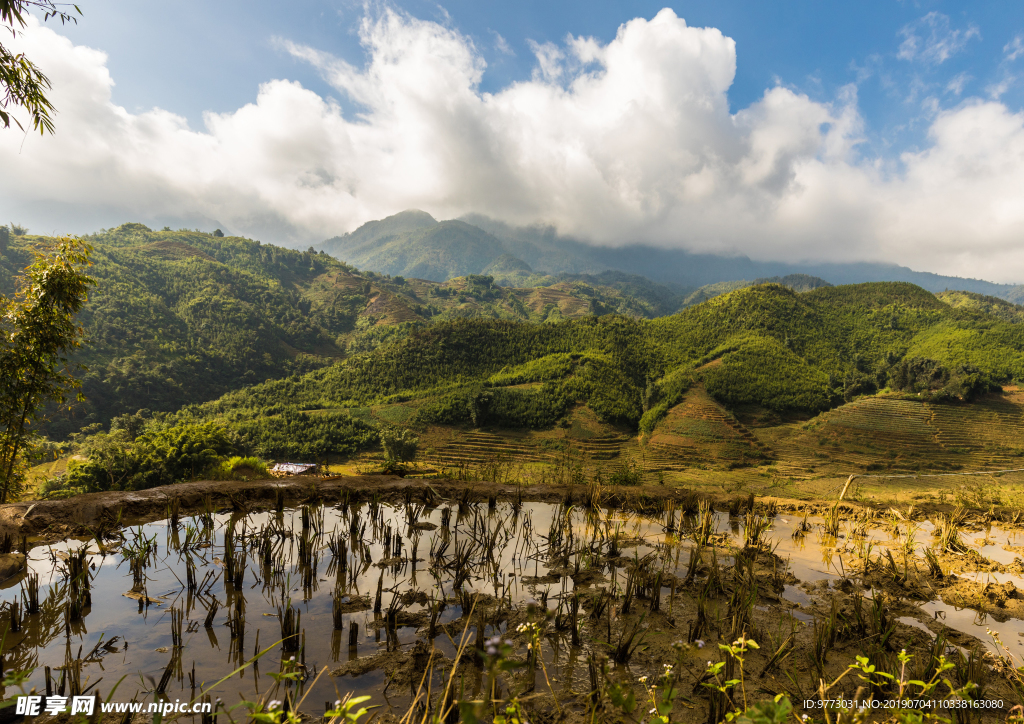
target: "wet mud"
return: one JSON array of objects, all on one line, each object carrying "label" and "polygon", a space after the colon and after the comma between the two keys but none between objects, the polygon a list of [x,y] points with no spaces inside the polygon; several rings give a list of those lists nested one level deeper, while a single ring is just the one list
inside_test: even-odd
[{"label": "wet mud", "polygon": [[[1024,651],[1024,543],[1016,511],[869,507],[738,497],[712,499],[687,491],[659,488],[524,488],[367,476],[358,478],[188,484],[134,493],[103,493],[60,501],[19,504],[0,509],[0,536],[28,549],[0,593],[5,671],[28,671],[24,690],[109,694],[116,681],[119,700],[285,700],[314,717],[347,692],[370,695],[384,715],[453,710],[470,701],[492,713],[515,698],[529,712],[530,722],[644,718],[656,681],[676,692],[671,704],[673,721],[708,721],[741,704],[735,687],[722,692],[715,683],[742,676],[745,695],[758,702],[786,692],[800,711],[818,720],[821,698],[892,697],[896,684],[879,679],[871,686],[848,667],[860,656],[899,679],[929,679],[940,656],[951,664],[943,675],[955,688],[971,684],[974,699],[1000,703],[969,713],[972,720],[1003,720],[1024,692],[1018,671]],[[719,647],[755,640],[740,660]],[[936,706],[944,702],[945,690],[930,695]]]}]

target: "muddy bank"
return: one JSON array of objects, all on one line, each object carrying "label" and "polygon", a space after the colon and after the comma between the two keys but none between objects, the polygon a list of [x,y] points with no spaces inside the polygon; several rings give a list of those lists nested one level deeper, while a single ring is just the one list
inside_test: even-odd
[{"label": "muddy bank", "polygon": [[[347,494],[354,500],[367,500],[376,495],[388,501],[412,496],[429,503],[439,499],[460,500],[469,492],[474,500],[519,500],[552,503],[565,502],[588,503],[593,488],[538,485],[520,487],[504,484],[401,477],[388,475],[364,475],[323,478],[300,476],[251,481],[195,481],[139,491],[118,491],[84,494],[61,500],[28,500],[0,506],[0,539],[9,534],[15,541],[27,535],[33,543],[51,543],[70,537],[90,536],[103,521],[113,522],[120,514],[120,524],[136,524],[166,518],[171,500],[178,499],[183,514],[200,509],[208,498],[216,509],[266,509],[282,499],[285,505],[311,501],[336,502]],[[663,501],[674,500],[684,504],[696,498],[707,499],[719,510],[742,511],[749,505],[749,496],[699,493],[687,488],[648,486],[602,486],[596,489],[602,506],[662,509]],[[834,501],[809,501],[761,496],[757,501],[773,503],[777,510],[818,515],[834,505]],[[987,520],[1016,521],[1021,511],[995,507],[975,514],[970,521],[978,525]],[[838,511],[845,516],[867,513],[877,516],[886,507],[844,500]],[[954,505],[932,504],[915,506],[918,517],[951,511]]]},{"label": "muddy bank", "polygon": [[[386,475],[365,475],[324,478],[299,476],[252,481],[201,481],[171,485],[139,491],[122,491],[91,493],[53,501],[24,501],[0,506],[0,538],[9,533],[14,539],[26,535],[34,538],[34,542],[54,542],[69,536],[91,535],[91,529],[121,512],[121,525],[147,522],[168,517],[168,507],[173,499],[178,498],[183,513],[200,509],[208,497],[217,509],[248,506],[254,509],[272,507],[282,495],[285,505],[314,500],[337,502],[347,493],[355,500],[364,500],[376,495],[384,499],[401,498],[413,491],[417,500],[422,496],[459,500],[470,490],[474,500],[498,499],[507,500],[516,495],[533,502],[565,503],[567,496],[579,501],[587,494],[584,487],[531,486],[520,488],[506,484],[409,478]],[[695,495],[692,491],[662,487],[624,487],[604,486],[600,494],[611,504],[642,498],[658,501]],[[807,503],[799,501],[779,501],[800,509],[809,508]]]}]

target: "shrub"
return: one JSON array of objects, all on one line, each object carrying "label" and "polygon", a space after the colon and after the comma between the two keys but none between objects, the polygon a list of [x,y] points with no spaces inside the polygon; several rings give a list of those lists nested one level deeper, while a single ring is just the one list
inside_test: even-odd
[{"label": "shrub", "polygon": [[407,463],[413,461],[416,455],[419,441],[410,430],[390,427],[380,430],[380,438],[387,463]]},{"label": "shrub", "polygon": [[262,479],[270,477],[269,471],[265,462],[259,458],[251,456],[247,457],[233,456],[213,466],[205,473],[205,477],[218,480],[241,480]]},{"label": "shrub", "polygon": [[892,389],[903,392],[919,394],[932,401],[962,400],[967,401],[987,392],[1000,389],[999,385],[974,365],[962,364],[952,369],[933,359],[915,357],[903,359],[889,371],[889,384]]},{"label": "shrub", "polygon": [[643,473],[636,460],[630,457],[612,472],[607,481],[608,485],[617,485],[636,486],[642,484],[643,480]]},{"label": "shrub", "polygon": [[137,490],[192,479],[206,472],[219,461],[219,457],[229,452],[232,446],[225,429],[212,422],[202,423],[184,422],[174,426],[148,431],[132,441],[125,436],[103,433],[96,436],[97,443],[90,443],[91,450],[86,461],[69,465],[65,486],[70,489],[80,488],[90,492],[115,489]]}]

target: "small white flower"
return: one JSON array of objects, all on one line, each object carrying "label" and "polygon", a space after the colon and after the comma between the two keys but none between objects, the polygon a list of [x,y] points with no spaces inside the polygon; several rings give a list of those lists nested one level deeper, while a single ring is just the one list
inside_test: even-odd
[{"label": "small white flower", "polygon": [[640,682],[643,683],[647,681],[648,677],[646,676],[641,676],[639,679]]},{"label": "small white flower", "polygon": [[273,700],[268,703],[268,707],[267,708],[269,712],[277,708],[281,705],[281,700]]},{"label": "small white flower", "polygon": [[650,715],[651,714],[654,714],[656,712],[656,708],[653,708],[649,710]]},{"label": "small white flower", "polygon": [[704,640],[699,639],[695,641],[696,646],[700,649],[701,649],[706,645]]}]

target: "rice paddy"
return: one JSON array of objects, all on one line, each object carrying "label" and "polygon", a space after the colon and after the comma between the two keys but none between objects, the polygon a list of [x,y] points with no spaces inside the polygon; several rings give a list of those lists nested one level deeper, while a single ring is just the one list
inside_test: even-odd
[{"label": "rice paddy", "polygon": [[[823,689],[862,655],[881,671],[897,671],[903,649],[926,677],[939,656],[954,664],[948,676],[957,688],[975,683],[1006,706],[971,716],[1002,718],[1024,695],[1017,675],[1024,627],[1024,571],[1015,524],[959,509],[929,518],[909,508],[878,515],[836,504],[814,515],[743,495],[724,505],[690,492],[662,499],[575,487],[558,503],[529,501],[522,489],[484,496],[470,487],[444,496],[424,483],[387,496],[342,492],[327,502],[313,489],[303,501],[274,497],[269,509],[239,496],[205,497],[191,510],[171,498],[165,520],[127,524],[115,510],[102,516],[90,539],[29,547],[28,574],[2,592],[3,672],[25,672],[21,688],[53,696],[93,694],[122,701],[212,701],[221,711],[241,701],[272,702],[318,717],[348,695],[368,695],[382,714],[470,720],[515,704],[535,718],[612,719],[627,712],[622,703],[651,695],[646,682],[672,679],[682,692],[667,704],[678,721],[706,721],[736,707],[741,692],[714,686],[716,665],[724,678],[750,677],[742,696],[787,693],[797,703],[856,695],[856,678]],[[878,680],[877,696],[892,694],[891,684]]]}]

